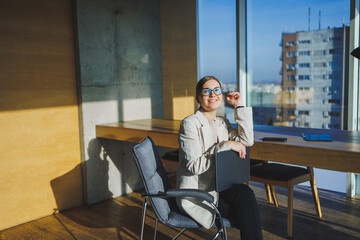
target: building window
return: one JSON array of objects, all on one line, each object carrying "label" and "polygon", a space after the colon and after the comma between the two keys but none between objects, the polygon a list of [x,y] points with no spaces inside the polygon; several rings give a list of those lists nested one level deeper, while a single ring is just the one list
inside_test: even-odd
[{"label": "building window", "polygon": [[299,54],[299,56],[310,56],[311,54],[311,52],[309,51],[300,51]]},{"label": "building window", "polygon": [[295,70],[296,64],[287,64],[287,70]]},{"label": "building window", "polygon": [[296,45],[296,42],[294,41],[290,41],[286,43],[286,47],[287,45],[288,47]]},{"label": "building window", "polygon": [[310,67],[310,63],[300,63],[299,66],[301,68],[309,68]]},{"label": "building window", "polygon": [[299,44],[310,44],[311,42],[311,40],[299,40]]},{"label": "building window", "polygon": [[295,87],[289,87],[286,89],[290,92],[295,90]]},{"label": "building window", "polygon": [[295,57],[296,56],[296,52],[287,52],[287,57]]},{"label": "building window", "polygon": [[310,80],[310,75],[299,75],[299,80]]},{"label": "building window", "polygon": [[296,80],[295,75],[288,75],[287,78],[287,80]]},{"label": "building window", "polygon": [[287,114],[293,116],[295,115],[295,110],[293,109],[287,109]]},{"label": "building window", "polygon": [[307,115],[308,116],[310,114],[309,111],[305,110],[299,110],[298,113],[300,115]]}]

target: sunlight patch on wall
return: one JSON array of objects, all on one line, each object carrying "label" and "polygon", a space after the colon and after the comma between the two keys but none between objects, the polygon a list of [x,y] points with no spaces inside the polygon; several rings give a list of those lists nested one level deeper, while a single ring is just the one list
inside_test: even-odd
[{"label": "sunlight patch on wall", "polygon": [[173,119],[180,120],[184,119],[187,116],[195,112],[194,97],[195,96],[185,96],[183,97],[173,97]]},{"label": "sunlight patch on wall", "polygon": [[123,102],[123,120],[126,121],[136,120],[143,119],[148,119],[152,117],[151,104],[151,99],[149,98],[141,98],[137,99],[124,99]]}]

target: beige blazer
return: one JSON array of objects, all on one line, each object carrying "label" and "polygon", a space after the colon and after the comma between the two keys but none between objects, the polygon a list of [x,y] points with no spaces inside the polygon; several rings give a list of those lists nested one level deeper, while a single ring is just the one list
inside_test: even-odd
[{"label": "beige blazer", "polygon": [[[253,145],[253,131],[252,108],[246,107],[244,108],[239,108],[235,110],[235,119],[238,126],[238,130],[232,127],[228,120],[222,117],[217,117],[216,121],[216,125],[218,137],[218,143],[214,143],[209,122],[204,114],[201,110],[197,110],[196,113],[187,117],[181,122],[178,139],[179,143],[179,164],[177,170],[177,188],[182,189],[199,189],[207,192],[214,196],[216,206],[218,203],[218,194],[215,190],[215,170],[214,159],[215,153],[226,150],[230,150],[224,142],[228,140],[239,141],[248,147]],[[210,228],[213,224],[216,216],[210,205],[206,202],[193,198],[182,198],[177,200],[177,204],[182,211],[185,212],[201,225],[206,228]]]}]

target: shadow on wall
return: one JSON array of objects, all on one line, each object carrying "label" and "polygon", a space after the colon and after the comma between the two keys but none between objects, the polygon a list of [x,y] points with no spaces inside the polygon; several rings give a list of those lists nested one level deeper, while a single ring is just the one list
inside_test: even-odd
[{"label": "shadow on wall", "polygon": [[78,178],[81,177],[81,165],[79,164],[74,168],[70,171],[63,175],[52,180],[51,180],[50,184],[56,201],[56,207],[53,212],[62,211],[74,207],[81,206],[83,202],[82,193],[81,179]]},{"label": "shadow on wall", "polygon": [[99,139],[99,142],[103,148],[107,158],[111,160],[111,164],[115,166],[117,171],[109,174],[116,175],[111,177],[113,180],[118,174],[118,181],[115,181],[111,184],[115,184],[115,186],[110,186],[110,189],[114,189],[116,196],[123,195],[134,191],[143,188],[142,182],[133,158],[132,150],[136,143],[127,142],[107,139]]},{"label": "shadow on wall", "polygon": [[92,199],[91,203],[92,202],[99,202],[104,200],[111,199],[113,195],[109,188],[109,162],[108,157],[105,151],[102,151],[102,147],[100,141],[97,139],[93,139],[89,141],[87,152],[89,157],[85,162],[85,170],[86,168],[85,174],[92,177],[87,177],[86,183],[84,183],[84,188],[87,184],[87,188],[88,199]]},{"label": "shadow on wall", "polygon": [[[56,178],[51,181],[51,185],[57,206],[55,210],[62,211],[76,206],[85,205],[90,205],[132,192],[139,189],[143,188],[138,171],[132,156],[132,148],[137,144],[133,143],[106,139],[95,139],[90,140],[87,148],[88,158],[83,164],[83,174],[90,177],[85,177],[86,182],[83,182],[83,189],[86,189],[87,199],[83,204],[81,180],[73,181],[77,177],[81,175],[81,164],[77,165],[75,168],[63,175]],[[75,181],[80,183],[78,185],[74,185]],[[113,182],[108,180],[113,178]]]},{"label": "shadow on wall", "polygon": [[[113,195],[111,191],[109,191],[108,181],[109,179],[108,173],[109,167],[109,163],[106,156],[103,151],[103,158],[101,158],[101,146],[97,139],[92,139],[89,143],[87,150],[89,158],[84,164],[88,172],[84,174],[92,174],[93,178],[90,178],[90,184],[91,188],[87,190],[89,194],[93,193],[95,190],[98,196],[102,196],[101,200],[111,199]],[[80,179],[80,186],[74,186],[74,179],[79,176],[81,176],[81,163],[73,169],[67,173],[55,179],[50,182],[56,202],[57,210],[61,211],[75,206],[79,206],[83,204],[81,181]],[[74,199],[80,199],[80,202],[78,204],[74,204]]]}]

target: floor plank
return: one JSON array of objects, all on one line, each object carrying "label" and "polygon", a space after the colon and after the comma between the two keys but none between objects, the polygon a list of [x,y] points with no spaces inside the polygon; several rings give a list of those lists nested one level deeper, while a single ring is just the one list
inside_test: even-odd
[{"label": "floor plank", "polygon": [[[62,212],[23,224],[15,227],[0,231],[0,239],[117,239],[122,240],[139,239],[143,200],[140,193],[137,192],[87,207],[81,207]],[[319,189],[320,202],[324,218],[320,220],[316,215],[310,188],[303,186],[296,186],[294,192],[294,206],[293,239],[325,239],[329,240],[348,239],[360,239],[360,199],[348,199],[342,194]],[[263,230],[264,239],[286,239],[287,213],[287,190],[276,187],[279,203],[279,209],[267,203],[264,189],[262,185],[257,183],[251,183],[251,187],[254,191],[258,202]],[[181,239],[208,239],[216,230],[196,229],[198,230],[187,230]],[[155,217],[152,211],[147,211],[145,231],[145,239],[152,239],[155,222]],[[159,223],[157,239],[170,239],[178,233],[179,229],[171,229]],[[236,229],[228,229],[229,239],[240,239],[240,231]]]}]

